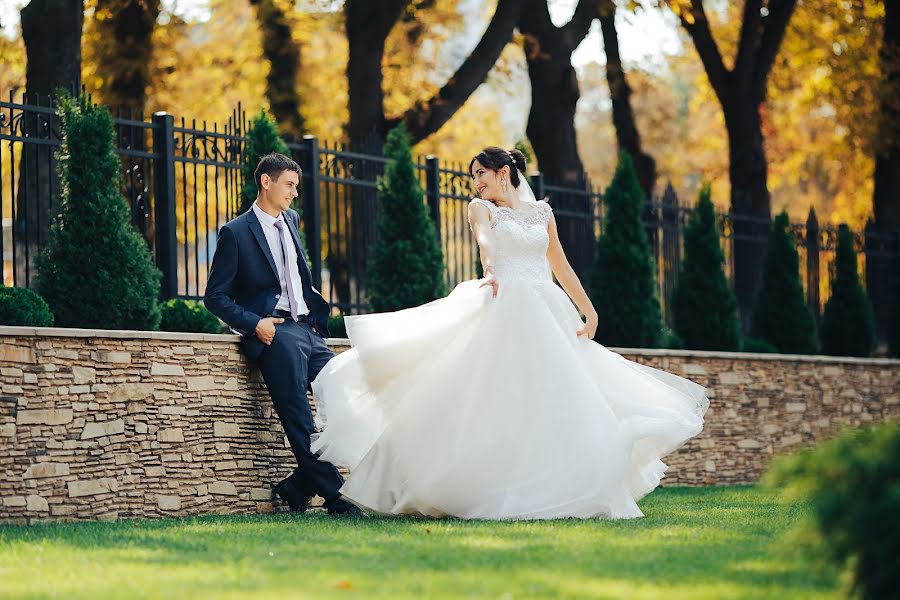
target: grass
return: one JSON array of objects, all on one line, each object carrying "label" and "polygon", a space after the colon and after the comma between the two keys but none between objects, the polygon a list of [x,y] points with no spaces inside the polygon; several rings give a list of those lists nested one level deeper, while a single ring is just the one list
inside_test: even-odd
[{"label": "grass", "polygon": [[755,487],[671,488],[660,488],[640,502],[646,518],[622,521],[475,522],[405,518],[338,520],[319,512],[244,517],[218,516],[198,518],[0,527],[0,598],[64,598],[68,600],[114,598],[221,598],[225,599],[358,597],[617,598],[639,599],[840,598],[838,571],[825,567],[812,568],[784,538],[785,532],[808,512],[805,506],[780,504],[772,492]]}]

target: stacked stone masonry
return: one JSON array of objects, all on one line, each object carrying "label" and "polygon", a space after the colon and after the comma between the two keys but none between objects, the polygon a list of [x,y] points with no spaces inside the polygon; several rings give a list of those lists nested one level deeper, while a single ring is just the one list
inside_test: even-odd
[{"label": "stacked stone masonry", "polygon": [[[270,501],[270,488],[296,466],[258,371],[239,354],[237,336],[220,335],[0,327],[0,522],[163,517],[215,513],[258,513],[284,509]],[[756,482],[772,456],[831,437],[842,428],[900,418],[900,360],[858,359],[681,351],[615,349],[629,359],[687,377],[707,387],[711,403],[703,433],[663,460],[670,466],[662,485],[743,484]],[[337,353],[346,349],[346,340],[329,340]]]}]

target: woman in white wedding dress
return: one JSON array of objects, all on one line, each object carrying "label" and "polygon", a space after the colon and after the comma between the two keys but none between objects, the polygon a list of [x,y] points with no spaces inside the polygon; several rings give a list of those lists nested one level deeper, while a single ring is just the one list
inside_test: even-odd
[{"label": "woman in white wedding dress", "polygon": [[703,387],[684,378],[630,361],[593,341],[599,317],[561,249],[551,206],[534,198],[523,174],[526,160],[520,152],[491,147],[477,155],[469,167],[478,195],[469,205],[469,221],[480,248],[485,278],[461,283],[447,296],[421,306],[395,312],[344,317],[352,348],[332,359],[311,384],[319,406],[316,421],[321,433],[313,436],[312,450],[325,460],[351,469],[340,493],[358,506],[383,514],[411,514],[479,519],[632,518],[644,516],[635,502],[657,487],[667,467],[660,459],[700,432],[709,403]]}]

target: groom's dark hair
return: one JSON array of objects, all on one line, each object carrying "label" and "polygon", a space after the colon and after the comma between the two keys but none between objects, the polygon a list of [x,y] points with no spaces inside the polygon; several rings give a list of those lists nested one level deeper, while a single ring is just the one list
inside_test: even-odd
[{"label": "groom's dark hair", "polygon": [[300,166],[290,158],[282,154],[273,152],[262,157],[257,166],[254,173],[255,180],[258,190],[261,190],[261,176],[265,174],[269,175],[272,179],[277,179],[283,171],[293,171],[302,176],[302,172]]}]

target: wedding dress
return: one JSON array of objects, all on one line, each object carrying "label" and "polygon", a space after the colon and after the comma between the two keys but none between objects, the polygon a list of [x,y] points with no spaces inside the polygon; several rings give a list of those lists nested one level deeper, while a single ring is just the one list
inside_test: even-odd
[{"label": "wedding dress", "polygon": [[311,384],[318,406],[312,448],[322,459],[351,470],[340,492],[358,506],[383,514],[410,514],[478,519],[632,518],[644,516],[636,502],[659,485],[667,467],[660,459],[700,432],[709,403],[703,387],[687,379],[625,359],[600,344],[576,334],[583,323],[569,296],[554,283],[547,257],[550,205],[520,193],[520,208],[509,208],[474,198],[489,209],[497,295],[479,279],[461,283],[446,297],[417,307],[393,312],[344,317],[351,348],[331,360]]}]

